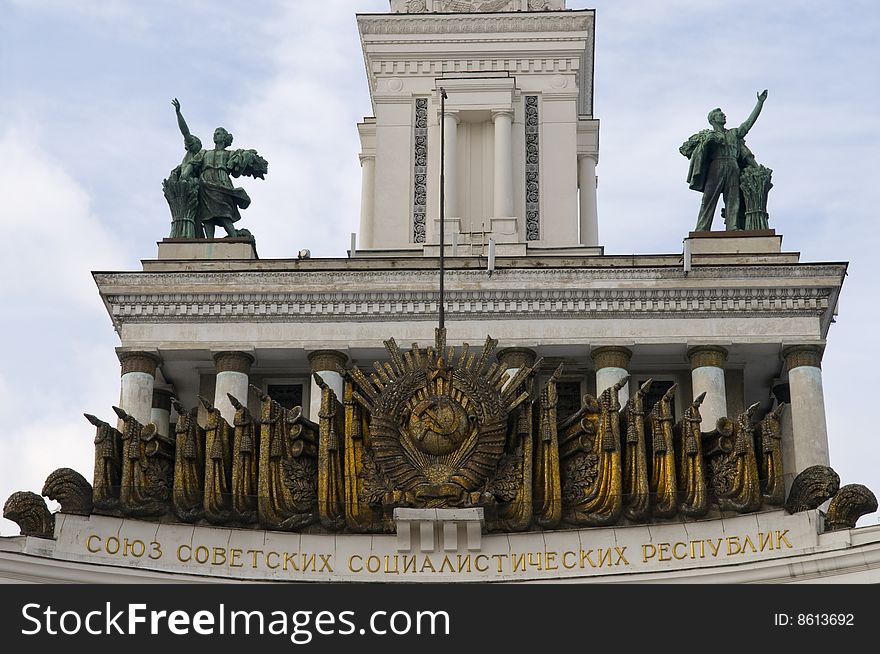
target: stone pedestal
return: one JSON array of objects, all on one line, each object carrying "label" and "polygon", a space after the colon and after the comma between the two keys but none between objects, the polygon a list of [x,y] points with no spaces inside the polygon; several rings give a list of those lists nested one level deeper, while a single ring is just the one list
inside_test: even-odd
[{"label": "stone pedestal", "polygon": [[215,239],[165,239],[158,243],[158,257],[159,261],[172,260],[253,260],[258,259],[254,240],[247,238],[219,238]]},{"label": "stone pedestal", "polygon": [[747,254],[776,254],[781,253],[782,236],[776,234],[774,229],[747,231],[742,230],[734,231],[717,231],[691,232],[688,237],[692,255],[724,255]]},{"label": "stone pedestal", "polygon": [[482,508],[453,509],[411,509],[399,508],[394,510],[393,517],[397,532],[397,550],[401,552],[470,551],[480,551],[482,543],[482,530],[484,523],[484,512]]},{"label": "stone pedestal", "polygon": [[791,416],[794,445],[794,472],[799,473],[808,467],[814,465],[830,465],[821,366],[823,347],[818,345],[795,345],[784,348],[783,356],[787,370],[791,400]]},{"label": "stone pedestal", "polygon": [[[632,351],[624,347],[600,347],[592,350],[591,354],[596,370],[596,391],[598,397],[605,390],[613,386],[629,375],[628,369],[632,355]],[[629,401],[629,388],[625,386],[619,392],[619,401],[622,407]]]},{"label": "stone pedestal", "polygon": [[221,415],[230,425],[234,424],[236,410],[227,396],[231,395],[247,407],[249,388],[249,373],[254,360],[254,356],[246,352],[236,351],[215,352],[214,359],[217,373],[216,378],[214,405],[219,411]]},{"label": "stone pedestal", "polygon": [[135,351],[117,351],[121,366],[121,384],[120,407],[139,422],[144,425],[150,424],[152,417],[154,387],[156,370],[161,361],[157,353]]},{"label": "stone pedestal", "polygon": [[726,349],[716,346],[696,346],[689,349],[687,354],[690,360],[692,371],[692,390],[694,399],[705,392],[706,396],[700,408],[703,431],[710,431],[715,428],[718,418],[728,417],[727,396],[724,367],[728,354]]}]

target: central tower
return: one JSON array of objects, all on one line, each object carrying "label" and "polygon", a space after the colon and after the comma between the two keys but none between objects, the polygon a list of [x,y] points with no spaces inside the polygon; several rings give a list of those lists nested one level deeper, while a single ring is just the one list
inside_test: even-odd
[{"label": "central tower", "polygon": [[[392,14],[357,16],[374,114],[359,125],[363,184],[359,255],[391,250],[435,257],[439,250],[439,189],[441,121],[446,134],[446,245],[461,244],[460,254],[478,254],[491,237],[498,244],[499,254],[513,256],[540,253],[599,254],[595,167],[598,160],[598,121],[592,117],[594,12],[565,10],[564,0],[391,0]],[[448,93],[444,112],[441,116],[440,87]]]}]

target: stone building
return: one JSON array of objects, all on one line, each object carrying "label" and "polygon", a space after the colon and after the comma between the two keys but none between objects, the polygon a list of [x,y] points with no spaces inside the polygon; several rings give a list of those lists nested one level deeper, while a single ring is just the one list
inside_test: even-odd
[{"label": "stone building", "polygon": [[[802,262],[773,230],[685,233],[682,253],[621,256],[603,251],[596,203],[600,121],[593,113],[594,11],[565,9],[564,0],[392,0],[390,14],[357,16],[374,116],[361,122],[362,207],[356,245],[345,259],[260,259],[250,239],[165,239],[140,271],[94,273],[96,284],[120,338],[121,392],[118,432],[122,438],[157,437],[180,466],[184,419],[209,439],[201,456],[210,461],[224,423],[236,445],[244,419],[266,435],[273,405],[312,435],[301,447],[314,452],[317,507],[310,521],[266,523],[255,499],[252,517],[172,519],[170,488],[166,511],[126,510],[125,501],[103,511],[64,512],[52,518],[55,529],[0,541],[0,578],[63,579],[245,579],[426,581],[613,580],[806,581],[828,576],[844,582],[880,580],[880,527],[852,528],[874,497],[862,487],[841,486],[830,469],[821,364],[847,264]],[[491,466],[515,459],[518,482],[508,496],[500,491],[499,472],[488,473],[451,500],[448,479],[411,489],[392,478],[400,461],[430,478],[440,464],[453,468],[442,441],[415,454],[375,455],[389,482],[383,501],[366,502],[360,475],[371,458],[353,461],[360,425],[378,434],[378,403],[370,421],[365,405],[404,376],[386,340],[436,346],[422,372],[456,380],[445,347],[480,346],[491,335],[485,351],[498,371],[492,387],[522,386],[525,404],[506,406],[507,450]],[[445,332],[437,335],[442,151],[443,167]],[[432,435],[457,436],[435,426],[460,409],[432,400]],[[824,481],[824,493],[794,479],[809,468]],[[648,456],[638,473],[627,473],[628,457],[643,447]],[[263,497],[263,467],[251,480],[260,487],[240,497]],[[685,431],[695,415],[701,419],[696,445]],[[609,501],[608,515],[591,505],[592,493]],[[803,563],[802,577],[790,578],[791,562]],[[669,513],[658,510],[664,492],[672,498]],[[357,518],[364,506],[373,506],[373,521]],[[691,490],[707,495],[702,503],[683,498]],[[636,494],[644,494],[645,510],[634,509]],[[663,482],[666,464],[678,471]],[[418,406],[405,413],[412,427]],[[597,487],[607,474],[611,491]]]}]

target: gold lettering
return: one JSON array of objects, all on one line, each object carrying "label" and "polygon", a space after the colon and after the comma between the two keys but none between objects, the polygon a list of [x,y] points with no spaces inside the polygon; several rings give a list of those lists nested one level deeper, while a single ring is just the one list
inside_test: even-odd
[{"label": "gold lettering", "polygon": [[213,556],[212,565],[216,566],[221,565],[225,565],[227,561],[226,551],[224,548],[216,547],[213,550]]},{"label": "gold lettering", "polygon": [[[331,565],[331,555],[318,554],[321,559],[321,567],[320,572],[329,571],[327,572],[333,573],[334,571]],[[395,562],[397,558],[395,555]]]},{"label": "gold lettering", "polygon": [[431,560],[429,555],[425,555],[423,563],[420,572],[424,572],[429,567],[431,572],[436,573],[437,571]]},{"label": "gold lettering", "polygon": [[691,558],[697,558],[696,550],[696,546],[699,545],[700,553],[699,558],[705,558],[705,541],[690,541],[690,546]]},{"label": "gold lettering", "polygon": [[[91,553],[96,553],[100,551],[100,546],[101,538],[94,534],[93,534],[88,537],[86,546],[88,551]],[[92,549],[92,539],[97,539],[99,544],[96,549]]]},{"label": "gold lettering", "polygon": [[287,571],[289,565],[294,571],[299,571],[299,567],[297,561],[297,553],[291,554],[287,552],[284,553],[283,570]]},{"label": "gold lettering", "polygon": [[493,554],[492,558],[496,559],[498,573],[502,573],[503,569],[503,563],[506,558],[506,555],[500,554]]},{"label": "gold lettering", "polygon": [[[386,554],[384,558],[385,563],[384,574],[399,574],[398,565],[398,555],[393,555],[394,566],[393,571],[390,567],[390,562],[392,559],[392,557]],[[321,555],[322,559],[324,558],[324,555]],[[332,569],[329,571],[332,572]]]},{"label": "gold lettering", "polygon": [[[274,556],[278,560],[280,561],[280,554],[277,552],[271,551],[266,554],[265,560],[267,568],[272,569],[277,569],[281,566],[280,562],[273,565],[270,560],[270,557]],[[232,560],[231,567],[244,567],[241,565],[235,566],[234,564],[236,552],[241,552],[241,550],[232,550]]]},{"label": "gold lettering", "polygon": [[[187,545],[182,545],[178,547],[177,553],[177,557],[180,562],[189,562],[192,557],[192,550],[191,546]],[[184,549],[189,550],[186,558],[182,558],[182,553]]]},{"label": "gold lettering", "polygon": [[518,556],[515,554],[511,553],[511,558],[512,568],[514,572],[517,572],[521,567],[524,572],[526,568],[526,555],[523,553]]},{"label": "gold lettering", "polygon": [[[488,556],[481,554],[476,556],[474,564],[475,569],[479,572],[485,572],[489,570],[488,561]],[[485,559],[486,563],[484,567],[480,567],[480,559]]]},{"label": "gold lettering", "polygon": [[315,554],[308,555],[304,554],[302,556],[302,572],[307,572],[310,566],[313,573],[317,570],[316,565],[316,558]]},{"label": "gold lettering", "polygon": [[[567,569],[574,569],[577,565],[577,553],[572,551],[566,551],[563,555],[562,560],[563,558],[563,567]],[[570,565],[568,563],[568,556],[570,555],[575,558],[575,562]]]},{"label": "gold lettering", "polygon": [[[131,543],[131,554],[136,558],[140,558],[144,556],[146,552],[146,546],[144,542],[140,540],[136,540]],[[138,545],[139,547],[139,553],[135,550]]]},{"label": "gold lettering", "polygon": [[458,558],[458,573],[461,573],[465,571],[465,563],[466,565],[466,570],[469,574],[471,571],[471,555],[469,554],[464,556],[460,554],[456,557]]},{"label": "gold lettering", "polygon": [[[681,542],[677,542],[673,545],[672,552],[673,557],[677,560],[682,560],[688,557],[687,550],[687,543]],[[684,554],[680,555],[677,554],[679,545],[684,548]]]},{"label": "gold lettering", "polygon": [[763,532],[759,532],[758,537],[759,539],[760,551],[764,552],[765,548],[774,549],[773,540],[773,533],[771,532],[764,534]]},{"label": "gold lettering", "polygon": [[542,566],[542,558],[541,553],[535,553],[534,555],[530,552],[528,555],[528,562],[531,567],[535,567],[539,570],[543,569]]},{"label": "gold lettering", "polygon": [[549,571],[552,570],[558,570],[559,566],[556,562],[557,552],[545,552],[545,569]]},{"label": "gold lettering", "polygon": [[625,558],[625,554],[627,546],[622,547],[624,548],[616,547],[615,548],[618,558],[618,559],[615,565],[620,565],[622,560],[624,565],[630,565],[629,561]]},{"label": "gold lettering", "polygon": [[203,546],[198,546],[195,551],[195,558],[196,562],[200,564],[206,564],[210,557],[210,553],[207,547]]},{"label": "gold lettering", "polygon": [[793,546],[786,536],[790,530],[786,530],[782,532],[776,530],[777,549],[782,549],[782,542],[784,542],[788,548],[793,548]]},{"label": "gold lettering", "polygon": [[588,562],[592,568],[595,568],[596,566],[591,557],[593,550],[591,549],[586,551],[582,550],[580,552],[580,568],[585,568],[585,562]]},{"label": "gold lettering", "polygon": [[[654,558],[657,554],[657,548],[652,544],[642,544],[643,554],[643,562],[648,562],[649,559]],[[650,556],[648,555],[649,547],[651,552]]]},{"label": "gold lettering", "polygon": [[374,574],[379,572],[381,568],[381,561],[378,556],[373,555],[367,558],[366,567],[367,571]]},{"label": "gold lettering", "polygon": [[162,552],[160,542],[153,541],[150,543],[152,550],[148,558],[153,560],[157,560],[161,558],[163,553]]},{"label": "gold lettering", "polygon": [[240,562],[239,564],[238,559],[242,554],[243,550],[235,548],[230,550],[231,558],[230,563],[230,567],[235,568],[240,568],[244,566]]},{"label": "gold lettering", "polygon": [[262,550],[248,550],[247,553],[252,555],[252,568],[255,569],[258,567],[258,556],[264,553]]},{"label": "gold lettering", "polygon": [[443,564],[442,562],[440,570],[442,574],[448,565],[449,572],[455,572],[453,565],[451,561],[448,556],[444,556]]},{"label": "gold lettering", "polygon": [[[363,571],[363,565],[362,567],[363,558],[359,555],[352,555],[349,559],[348,564],[349,570],[355,573],[359,573]],[[355,569],[354,564],[355,559],[358,559],[360,562],[360,567],[357,569]]]},{"label": "gold lettering", "polygon": [[716,543],[710,540],[705,541],[709,544],[709,546],[712,550],[712,556],[717,557],[719,550],[721,545],[722,539],[718,538]]},{"label": "gold lettering", "polygon": [[404,565],[403,570],[404,575],[408,572],[416,573],[416,556],[412,555],[411,557],[403,556],[403,563]]},{"label": "gold lettering", "polygon": [[[728,556],[738,554],[742,552],[742,548],[739,542],[739,537],[735,536],[731,536],[727,538],[727,552]],[[736,545],[736,549],[737,550],[733,551],[733,547],[734,543]]]},{"label": "gold lettering", "polygon": [[747,545],[751,547],[753,553],[757,553],[757,549],[752,541],[747,534],[743,543],[742,548],[742,552],[744,555]]},{"label": "gold lettering", "polygon": [[[120,547],[120,542],[118,538],[114,537],[111,537],[106,540],[105,549],[107,553],[113,555],[118,554]],[[113,548],[111,551],[111,543],[113,543]]]},{"label": "gold lettering", "polygon": [[612,564],[611,559],[611,549],[609,548],[605,550],[599,547],[598,554],[599,558],[598,567],[611,567]]},{"label": "gold lettering", "polygon": [[669,555],[670,543],[666,542],[658,544],[659,561],[670,561],[673,559]]}]

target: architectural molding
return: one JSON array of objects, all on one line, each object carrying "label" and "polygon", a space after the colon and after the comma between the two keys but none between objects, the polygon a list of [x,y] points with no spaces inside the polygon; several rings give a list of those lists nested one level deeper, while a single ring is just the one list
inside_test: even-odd
[{"label": "architectural molding", "polygon": [[594,20],[593,12],[566,12],[555,14],[506,14],[494,16],[466,14],[442,15],[438,14],[358,16],[358,23],[362,35],[397,35],[418,34],[433,35],[456,34],[470,34],[556,32],[585,32],[591,37]]}]

